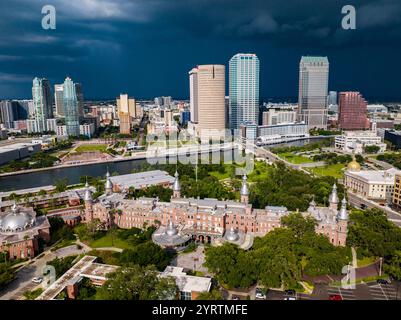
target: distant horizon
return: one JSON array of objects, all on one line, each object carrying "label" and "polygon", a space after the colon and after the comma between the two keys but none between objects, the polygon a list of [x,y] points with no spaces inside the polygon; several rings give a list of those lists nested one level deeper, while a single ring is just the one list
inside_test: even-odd
[{"label": "distant horizon", "polygon": [[[372,104],[385,103],[389,104],[394,103],[401,103],[401,97],[398,98],[394,97],[370,97],[362,96],[367,100],[368,104]],[[266,97],[260,98],[261,103],[267,102],[278,103],[283,103],[285,102],[294,104],[298,102],[298,97]],[[99,98],[94,97],[86,98],[84,94],[84,102],[89,102],[91,101],[98,102],[115,101],[118,96],[111,98],[103,98],[99,97]],[[138,101],[152,101],[157,97],[161,97],[161,95],[157,95],[153,97],[138,97],[129,95],[134,98]],[[32,100],[32,97],[25,98],[23,97],[19,97],[17,98],[0,98],[0,100]],[[185,98],[171,96],[173,100],[178,101],[190,101],[189,97]],[[330,91],[335,91],[334,89]],[[169,96],[168,94],[164,96]]]}]

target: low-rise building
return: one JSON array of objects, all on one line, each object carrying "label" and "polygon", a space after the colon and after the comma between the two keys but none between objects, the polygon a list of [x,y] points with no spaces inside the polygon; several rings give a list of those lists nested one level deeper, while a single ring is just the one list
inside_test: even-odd
[{"label": "low-rise building", "polygon": [[161,273],[160,277],[174,277],[175,281],[178,288],[178,299],[183,300],[195,300],[201,293],[210,291],[212,284],[212,278],[188,275],[183,271],[184,269],[180,267],[167,266],[165,270]]},{"label": "low-rise building", "polygon": [[374,131],[346,131],[340,136],[335,136],[335,148],[348,152],[352,152],[358,154],[364,153],[364,147],[369,146],[376,146],[380,148],[378,153],[383,153],[386,149],[386,144],[382,142],[382,138]]},{"label": "low-rise building", "polygon": [[122,175],[115,176],[111,176],[110,179],[113,185],[113,191],[118,192],[128,192],[130,188],[139,189],[143,189],[148,187],[157,185],[161,186],[168,187],[174,182],[174,177],[170,176],[166,171],[156,170],[152,170],[154,171],[149,171],[137,173]]},{"label": "low-rise building", "polygon": [[347,189],[353,193],[363,197],[367,199],[376,201],[385,204],[392,203],[395,181],[395,175],[401,174],[401,171],[394,168],[386,170],[361,170],[360,166],[355,160],[350,163],[344,175],[344,184]]},{"label": "low-rise building", "polygon": [[41,149],[41,144],[39,143],[14,143],[16,144],[7,145],[0,147],[0,165],[1,165],[13,160],[18,160],[29,157],[30,156],[40,151]]},{"label": "low-rise building", "polygon": [[11,209],[4,212],[0,212],[0,252],[6,252],[10,260],[31,258],[35,257],[39,251],[39,243],[40,239],[46,242],[50,241],[50,224],[46,216],[37,216],[33,208],[22,208],[14,204]]}]

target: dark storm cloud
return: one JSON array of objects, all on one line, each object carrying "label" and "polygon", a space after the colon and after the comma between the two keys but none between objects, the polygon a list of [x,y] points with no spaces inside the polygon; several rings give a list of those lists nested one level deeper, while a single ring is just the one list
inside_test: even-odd
[{"label": "dark storm cloud", "polygon": [[[192,65],[203,63],[226,63],[230,56],[238,51],[252,51],[257,53],[261,59],[262,77],[261,91],[263,96],[296,95],[297,67],[300,54],[326,54],[336,69],[331,68],[333,89],[342,89],[351,85],[369,91],[369,95],[394,95],[398,90],[395,84],[376,86],[377,77],[387,76],[390,81],[395,75],[384,75],[383,70],[390,67],[389,57],[395,57],[400,54],[401,26],[401,0],[280,0],[63,0],[18,0],[0,2],[0,97],[30,96],[30,78],[37,76],[46,76],[54,83],[61,82],[67,74],[84,84],[86,97],[116,96],[122,90],[141,97],[168,94],[184,97],[188,96],[187,72]],[[341,7],[346,4],[355,5],[357,12],[357,30],[341,30]],[[57,30],[43,30],[41,26],[41,7],[48,4],[54,5],[57,11]],[[375,60],[374,72],[367,74],[364,68],[370,56]],[[398,62],[391,67],[393,72],[400,71],[401,67]],[[351,75],[342,74],[351,67],[353,71]]]}]

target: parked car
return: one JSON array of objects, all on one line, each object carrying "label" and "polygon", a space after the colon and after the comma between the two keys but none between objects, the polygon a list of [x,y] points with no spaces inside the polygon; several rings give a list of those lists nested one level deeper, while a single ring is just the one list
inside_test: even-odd
[{"label": "parked car", "polygon": [[389,281],[385,279],[378,279],[377,282],[378,284],[382,284],[386,285],[389,284]]},{"label": "parked car", "polygon": [[289,296],[295,296],[296,293],[295,290],[289,289],[290,290],[285,290],[285,294]]},{"label": "parked car", "polygon": [[293,296],[287,296],[289,297],[285,297],[284,300],[295,300],[297,299]]},{"label": "parked car", "polygon": [[255,293],[255,297],[259,299],[266,299],[266,295],[264,290],[260,288],[256,288]]},{"label": "parked car", "polygon": [[237,296],[233,295],[232,298],[232,300],[239,300],[241,299]]},{"label": "parked car", "polygon": [[342,296],[338,294],[333,294],[329,296],[329,300],[334,300],[336,301],[343,300]]},{"label": "parked car", "polygon": [[43,279],[42,277],[36,277],[32,279],[32,282],[39,284],[40,283],[44,280]]}]

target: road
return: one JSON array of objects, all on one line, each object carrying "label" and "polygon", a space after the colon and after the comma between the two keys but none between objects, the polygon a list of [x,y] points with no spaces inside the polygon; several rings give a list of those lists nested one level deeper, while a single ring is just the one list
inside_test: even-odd
[{"label": "road", "polygon": [[[401,298],[401,294],[400,289],[397,285],[392,283],[388,284],[379,284],[375,282],[370,282],[356,285],[354,289],[344,289],[340,287],[336,287],[327,285],[316,285],[312,294],[311,297],[314,300],[328,300],[329,295],[340,295],[343,300],[397,300]],[[397,290],[398,288],[398,297],[397,294]]]},{"label": "road", "polygon": [[23,298],[23,293],[29,290],[33,290],[41,286],[31,282],[34,277],[42,276],[44,268],[48,262],[56,258],[57,257],[61,258],[74,255],[77,255],[87,251],[86,249],[77,249],[76,245],[63,248],[53,252],[49,251],[51,250],[45,251],[43,255],[38,258],[33,259],[31,263],[20,269],[16,274],[16,279],[7,286],[7,288],[0,292],[0,300],[19,300]]}]

